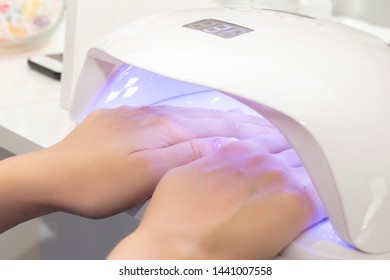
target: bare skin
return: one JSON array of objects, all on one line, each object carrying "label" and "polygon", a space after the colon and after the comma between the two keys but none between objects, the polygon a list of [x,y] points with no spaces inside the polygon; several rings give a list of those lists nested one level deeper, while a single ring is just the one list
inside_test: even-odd
[{"label": "bare skin", "polygon": [[240,114],[236,112],[224,112],[200,109],[186,109],[162,106],[136,108],[125,107],[109,110],[101,110],[93,113],[61,142],[47,149],[38,152],[10,158],[0,162],[0,233],[22,222],[39,216],[57,211],[64,211],[92,218],[105,217],[119,213],[134,206],[150,197],[157,183],[166,172],[174,167],[183,165],[211,153],[217,148],[215,141],[229,137],[242,139],[273,130],[268,123],[261,119]]},{"label": "bare skin", "polygon": [[318,199],[309,179],[297,156],[290,148],[289,144],[273,126],[263,119],[234,112],[224,112],[212,110],[158,106],[136,108],[124,107],[108,110],[100,110],[92,114],[62,141],[48,149],[0,161],[0,233],[31,218],[58,211],[62,211],[92,218],[103,218],[122,212],[144,201],[154,195],[139,228],[117,245],[108,257],[114,259],[211,259],[272,258],[301,232],[322,217],[321,210],[314,201]]},{"label": "bare skin", "polygon": [[214,154],[168,172],[159,183],[139,228],[120,243],[108,257],[112,259],[272,259],[305,229],[323,218],[324,214],[322,209],[318,207],[318,199],[310,180],[300,162],[299,158],[280,135],[270,134],[244,141],[228,143]]}]

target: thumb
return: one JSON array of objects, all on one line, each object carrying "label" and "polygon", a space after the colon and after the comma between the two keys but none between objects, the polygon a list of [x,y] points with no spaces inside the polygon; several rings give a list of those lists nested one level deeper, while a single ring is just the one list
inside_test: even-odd
[{"label": "thumb", "polygon": [[201,158],[213,153],[225,144],[239,140],[235,138],[221,137],[211,137],[207,138],[203,138],[193,139],[170,146],[165,148],[154,150],[147,151],[153,154],[150,156],[152,157],[155,165],[160,176],[162,176],[171,169],[176,167],[185,165],[193,161]]}]

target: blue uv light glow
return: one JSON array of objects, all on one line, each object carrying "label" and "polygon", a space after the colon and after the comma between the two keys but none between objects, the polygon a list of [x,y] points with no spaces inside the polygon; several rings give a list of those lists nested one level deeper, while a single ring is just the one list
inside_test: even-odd
[{"label": "blue uv light glow", "polygon": [[90,111],[100,108],[113,108],[125,105],[133,106],[150,105],[167,105],[185,107],[198,107],[222,110],[239,110],[247,114],[261,116],[256,112],[247,106],[226,95],[219,91],[202,86],[184,82],[162,76],[127,64],[123,64],[112,72],[107,79],[106,83],[101,89],[98,97]]}]

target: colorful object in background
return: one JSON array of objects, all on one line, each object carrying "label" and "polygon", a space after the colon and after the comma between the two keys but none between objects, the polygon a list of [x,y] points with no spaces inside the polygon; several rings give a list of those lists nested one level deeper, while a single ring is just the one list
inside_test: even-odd
[{"label": "colorful object in background", "polygon": [[35,43],[46,37],[57,25],[62,16],[64,8],[64,0],[0,0],[0,47],[4,47],[27,44],[31,43]]}]

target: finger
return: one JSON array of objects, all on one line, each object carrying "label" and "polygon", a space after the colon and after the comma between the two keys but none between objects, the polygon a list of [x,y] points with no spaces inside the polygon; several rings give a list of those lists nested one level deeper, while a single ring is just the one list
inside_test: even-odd
[{"label": "finger", "polygon": [[160,105],[158,106],[123,106],[115,110],[123,110],[127,115],[131,117],[138,116],[142,116],[146,114],[151,114],[170,113],[182,118],[204,118],[208,119],[211,118],[218,119],[233,120],[239,122],[245,122],[275,128],[270,122],[261,116],[257,117],[252,115],[246,115],[238,111],[226,111],[210,109],[189,107],[178,107],[172,106]]},{"label": "finger", "polygon": [[294,177],[295,181],[302,187],[300,188],[304,188],[305,186],[312,185],[312,182],[310,177],[305,167],[303,166],[299,167],[293,168],[291,168],[290,171]]},{"label": "finger", "polygon": [[288,149],[276,154],[276,157],[283,161],[287,166],[294,167],[301,167],[302,165],[301,159],[300,158],[294,149]]},{"label": "finger", "polygon": [[142,151],[137,153],[142,153],[145,158],[154,165],[153,169],[156,177],[159,179],[167,172],[175,167],[182,166],[211,154],[218,150],[219,148],[227,143],[238,141],[236,138],[212,137],[204,138],[193,139],[160,149]]},{"label": "finger", "polygon": [[128,107],[124,106],[116,109],[117,111],[133,120],[129,125],[133,126],[156,124],[167,132],[167,134],[173,136],[173,140],[170,144],[175,144],[179,142],[186,141],[195,138],[204,138],[217,136],[224,137],[232,137],[240,139],[246,139],[264,133],[280,133],[277,129],[269,124],[265,119],[249,116],[234,112],[226,112],[208,109],[190,108],[184,108],[165,106],[160,106]]},{"label": "finger", "polygon": [[245,122],[240,121],[232,119],[204,118],[184,118],[180,120],[182,126],[189,130],[189,132],[194,134],[196,138],[202,138],[215,136],[228,137],[233,137],[239,139],[246,139],[257,136],[263,134],[275,133],[279,133],[279,131],[272,127],[266,126]]},{"label": "finger", "polygon": [[288,149],[289,145],[280,135],[268,135],[265,137],[256,137],[249,140],[241,141],[233,141],[225,143],[214,153],[193,163],[199,166],[212,166],[217,167],[220,169],[225,168],[239,170],[244,173],[251,174],[259,174],[263,172],[266,165],[269,167],[276,166],[283,168],[288,168],[290,167],[289,163],[282,159],[273,152],[277,153],[281,150]]},{"label": "finger", "polygon": [[265,153],[277,154],[287,150],[291,148],[291,144],[288,141],[282,134],[278,133],[262,133],[244,141],[243,142],[244,146],[246,144],[250,146],[253,150],[258,152]]},{"label": "finger", "polygon": [[180,107],[160,105],[155,107],[157,109],[167,110],[180,116],[190,118],[211,118],[233,120],[251,123],[265,126],[274,127],[268,120],[261,116],[256,116],[243,114],[240,110],[234,110],[224,111],[220,110],[210,109],[191,107]]},{"label": "finger", "polygon": [[[220,149],[213,154],[196,162],[200,164],[208,164],[217,163],[218,165],[225,164],[229,165],[233,163],[235,165],[243,165],[240,167],[245,168],[255,169],[262,168],[262,163],[267,162],[274,165],[276,161],[279,164],[283,163],[285,167],[290,167],[289,162],[283,158],[283,154],[279,155],[279,153],[290,149],[290,144],[282,135],[277,133],[278,134],[267,134],[240,141],[229,141],[220,146]],[[299,160],[291,160],[295,162]]]}]

